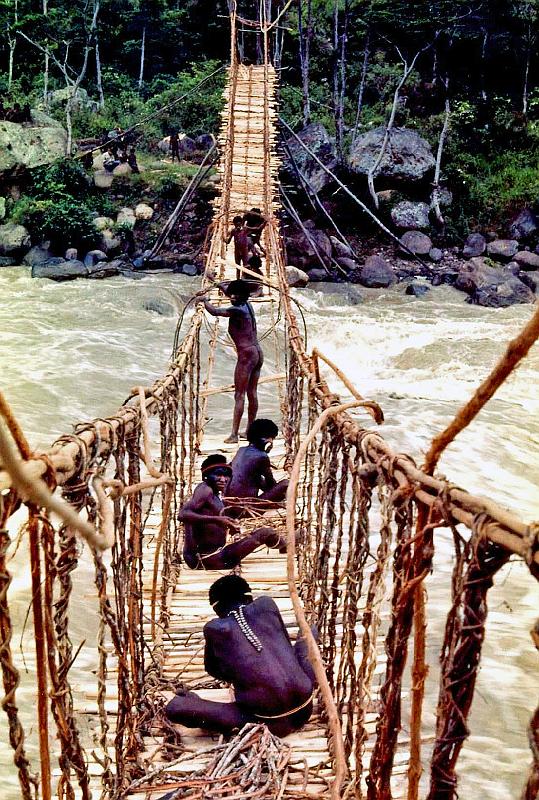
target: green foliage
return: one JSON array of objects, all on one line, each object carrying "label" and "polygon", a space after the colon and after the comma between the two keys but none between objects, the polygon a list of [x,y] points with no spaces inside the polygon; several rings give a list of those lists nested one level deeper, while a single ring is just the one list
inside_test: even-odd
[{"label": "green foliage", "polygon": [[89,250],[97,244],[98,235],[93,225],[93,218],[91,212],[80,202],[68,196],[62,197],[57,196],[53,199],[31,199],[27,206],[24,215],[24,222],[30,231],[34,244],[46,240],[50,240],[53,251],[61,252],[68,247],[75,247],[82,250]]}]

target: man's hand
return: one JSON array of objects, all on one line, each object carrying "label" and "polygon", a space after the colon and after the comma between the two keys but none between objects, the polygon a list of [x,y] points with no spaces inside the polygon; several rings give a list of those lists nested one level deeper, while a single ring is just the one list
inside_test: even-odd
[{"label": "man's hand", "polygon": [[223,526],[236,533],[241,533],[241,527],[239,523],[235,520],[231,518],[226,516],[219,517],[223,522]]}]

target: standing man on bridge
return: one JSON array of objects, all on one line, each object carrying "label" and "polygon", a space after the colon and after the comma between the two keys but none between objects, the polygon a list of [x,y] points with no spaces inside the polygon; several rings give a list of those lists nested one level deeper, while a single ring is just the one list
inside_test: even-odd
[{"label": "standing man on bridge", "polygon": [[243,280],[233,280],[225,287],[221,285],[222,290],[230,299],[231,305],[225,308],[214,306],[208,300],[203,301],[206,310],[214,317],[225,317],[229,319],[228,331],[234,343],[237,354],[237,362],[234,375],[235,401],[231,435],[224,441],[228,443],[237,443],[239,438],[239,429],[244,410],[246,395],[248,404],[248,415],[247,428],[255,420],[258,409],[257,387],[263,362],[263,352],[258,342],[256,321],[253,308],[248,301],[251,290],[249,283]]}]

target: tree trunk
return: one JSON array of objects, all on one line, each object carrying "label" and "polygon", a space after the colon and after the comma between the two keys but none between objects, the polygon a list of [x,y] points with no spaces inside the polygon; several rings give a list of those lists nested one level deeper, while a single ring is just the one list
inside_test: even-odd
[{"label": "tree trunk", "polygon": [[8,34],[9,50],[8,76],[7,91],[10,92],[12,84],[14,67],[14,58],[16,46],[16,38]]},{"label": "tree trunk", "polygon": [[49,106],[48,89],[49,69],[49,56],[48,43],[45,48],[44,63],[43,88],[43,98],[44,106],[47,111]]},{"label": "tree trunk", "polygon": [[446,94],[444,120],[438,144],[435,169],[433,184],[433,188],[431,196],[431,206],[434,212],[436,220],[440,226],[445,226],[445,221],[440,208],[440,185],[441,165],[443,150],[449,127],[451,110],[449,97],[447,92],[448,88],[448,80],[446,77],[445,84]]},{"label": "tree trunk", "polygon": [[332,103],[334,112],[334,118],[336,118],[337,112],[339,89],[339,59],[338,55],[339,47],[339,0],[334,0],[333,15],[333,93],[332,91],[333,101]]},{"label": "tree trunk", "polygon": [[481,92],[481,96],[484,102],[487,100],[487,94],[485,84],[485,61],[488,43],[489,35],[488,31],[484,29],[483,34],[481,53],[481,62],[480,72]]},{"label": "tree trunk", "polygon": [[528,107],[529,73],[531,54],[531,30],[529,26],[528,30],[528,34],[526,52],[526,61],[523,87],[522,102],[522,112],[527,117]]},{"label": "tree trunk", "polygon": [[339,73],[339,85],[338,100],[336,112],[336,138],[337,152],[340,162],[344,163],[344,152],[343,148],[344,136],[344,110],[346,90],[347,39],[350,11],[349,0],[345,0],[341,38]]},{"label": "tree trunk", "polygon": [[312,11],[311,0],[307,0],[307,9],[306,28],[304,28],[302,6],[303,8],[303,0],[299,0],[298,7],[298,29],[300,64],[302,83],[303,113],[303,125],[307,126],[310,121],[311,112],[310,105],[310,96],[309,92],[310,86],[310,43],[312,32]]},{"label": "tree trunk", "polygon": [[141,91],[143,84],[145,53],[146,26],[144,26],[142,36],[141,44],[140,65],[139,77],[138,84],[138,88],[139,92]]},{"label": "tree trunk", "polygon": [[352,139],[354,142],[357,137],[362,110],[364,92],[370,52],[370,38],[371,34],[370,27],[367,31],[364,51],[362,69],[360,84],[358,92],[358,97],[356,115]]},{"label": "tree trunk", "polygon": [[99,44],[98,39],[96,34],[95,47],[96,73],[96,79],[97,87],[99,98],[99,108],[103,109],[105,105],[105,100],[102,82],[102,77],[100,57]]}]

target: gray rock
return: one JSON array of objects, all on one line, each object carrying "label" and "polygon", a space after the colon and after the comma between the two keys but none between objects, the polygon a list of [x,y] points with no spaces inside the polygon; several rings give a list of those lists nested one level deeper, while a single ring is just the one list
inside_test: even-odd
[{"label": "gray rock", "polygon": [[0,121],[0,173],[18,168],[25,168],[30,169],[53,162],[66,156],[67,132],[61,127],[56,126],[46,127],[28,126],[6,121]]},{"label": "gray rock", "polygon": [[65,260],[76,260],[78,257],[78,250],[75,248],[68,248],[65,253],[65,257],[64,255]]},{"label": "gray rock", "polygon": [[323,261],[329,265],[332,252],[332,246],[329,237],[322,231],[314,229],[308,229],[308,236],[302,231],[298,231],[293,235],[287,238],[286,244],[287,258],[288,263],[301,268],[320,266],[320,262],[318,258],[317,253],[321,256]]},{"label": "gray rock", "polygon": [[211,134],[202,134],[195,138],[195,141],[197,149],[206,151],[211,149],[215,143],[215,137]]},{"label": "gray rock", "polygon": [[112,218],[104,216],[98,216],[93,219],[93,224],[96,230],[100,231],[107,230],[111,229],[114,224],[114,220]]},{"label": "gray rock", "polygon": [[373,255],[368,258],[360,270],[360,283],[366,287],[377,288],[385,288],[395,283],[396,278],[392,268],[381,256]]},{"label": "gray rock", "polygon": [[443,251],[438,248],[434,247],[429,251],[429,259],[435,263],[439,263],[443,258]]},{"label": "gray rock", "polygon": [[103,230],[101,233],[101,238],[100,243],[101,247],[99,249],[106,253],[108,256],[117,254],[120,249],[121,245],[120,239],[115,237],[113,233],[109,230]]},{"label": "gray rock", "polygon": [[0,197],[0,220],[4,219],[6,215],[6,198],[1,196]]},{"label": "gray rock", "polygon": [[[299,138],[320,160],[326,167],[332,170],[336,167],[338,162],[335,149],[335,143],[321,123],[312,123],[297,134]],[[330,184],[333,180],[307,152],[293,136],[286,141],[287,147],[296,163],[299,170],[306,178],[316,192],[320,192],[323,188]],[[295,176],[293,165],[285,158],[283,167],[290,176]]]},{"label": "gray rock", "polygon": [[100,262],[107,261],[107,255],[102,250],[96,249],[88,252],[84,258],[84,262],[85,266],[89,268]]},{"label": "gray rock", "polygon": [[451,191],[446,187],[440,187],[438,194],[439,203],[440,207],[448,207],[452,205],[453,201],[453,195]]},{"label": "gray rock", "polygon": [[[120,267],[114,266],[114,262],[107,262],[99,261],[93,265],[87,266],[88,275],[87,277],[91,279],[100,279],[112,277],[121,273]],[[124,265],[122,261],[122,270]]]},{"label": "gray rock", "polygon": [[118,212],[116,220],[117,225],[127,226],[131,228],[134,228],[136,221],[135,213],[132,208],[124,207]]},{"label": "gray rock", "polygon": [[15,265],[17,262],[16,258],[4,256],[0,256],[0,267],[7,267]]},{"label": "gray rock", "polygon": [[74,96],[72,87],[65,87],[65,88],[52,91],[48,93],[48,102],[52,107],[65,105],[70,98],[73,110],[87,109],[94,112],[98,110],[98,103],[90,99],[86,90],[79,86]]},{"label": "gray rock", "polygon": [[286,279],[289,287],[293,287],[304,288],[309,282],[309,275],[296,267],[292,266],[286,266]]},{"label": "gray rock", "polygon": [[514,255],[513,259],[520,267],[522,269],[526,271],[531,270],[535,270],[539,269],[539,254],[534,253],[526,251],[519,251]]},{"label": "gray rock", "polygon": [[110,188],[114,180],[114,177],[112,173],[108,171],[103,169],[104,170],[96,170],[94,173],[94,183],[97,188],[106,189]]},{"label": "gray rock", "polygon": [[78,278],[87,277],[88,271],[82,262],[77,260],[66,261],[60,258],[51,258],[48,262],[36,265],[32,267],[32,278],[47,278],[56,281],[61,281],[72,280]]},{"label": "gray rock", "polygon": [[484,236],[479,233],[471,233],[466,240],[463,249],[463,258],[469,258],[481,256],[485,252],[487,244]]},{"label": "gray rock", "polygon": [[[390,133],[389,141],[376,175],[403,181],[416,182],[423,180],[429,172],[433,170],[435,165],[435,160],[428,142],[415,131],[404,128],[394,128]],[[350,149],[349,162],[351,170],[359,174],[366,175],[376,161],[385,133],[385,127],[378,127],[363,134],[354,141]]]},{"label": "gray rock", "polygon": [[428,285],[420,283],[412,282],[406,287],[405,294],[410,295],[416,297],[420,297],[424,295],[430,291],[430,287]]},{"label": "gray rock", "polygon": [[169,317],[174,316],[175,312],[174,306],[169,302],[161,298],[156,297],[144,300],[142,305],[145,310],[157,313],[162,316]]},{"label": "gray rock", "polygon": [[533,236],[539,230],[539,223],[536,215],[530,209],[525,208],[511,221],[509,228],[509,233],[512,239],[519,241],[526,240]]},{"label": "gray rock", "polygon": [[112,171],[112,176],[117,177],[128,176],[132,174],[131,166],[127,163],[119,163]]},{"label": "gray rock", "polygon": [[429,206],[425,203],[405,200],[396,204],[391,211],[391,218],[396,227],[409,230],[419,230],[430,228],[429,212]]},{"label": "gray rock", "polygon": [[356,260],[346,257],[336,258],[338,264],[344,269],[349,272],[358,269],[360,266]]},{"label": "gray rock", "polygon": [[198,267],[194,264],[188,263],[182,264],[181,270],[182,274],[193,277],[198,274]]},{"label": "gray rock", "polygon": [[309,270],[307,274],[308,274],[310,282],[325,282],[330,280],[330,278],[327,271],[321,268],[314,268]]},{"label": "gray rock", "polygon": [[50,261],[53,257],[53,255],[48,248],[41,246],[33,246],[26,254],[23,259],[23,264],[33,267]]},{"label": "gray rock", "polygon": [[510,262],[506,264],[506,269],[514,275],[519,275],[521,269],[519,265],[516,261],[510,261]]},{"label": "gray rock", "polygon": [[487,244],[487,253],[492,259],[500,261],[510,261],[516,254],[518,250],[518,242],[515,240],[507,240],[497,239]]},{"label": "gray rock", "polygon": [[515,276],[504,266],[492,266],[486,258],[476,257],[460,266],[455,286],[469,295],[472,303],[488,307],[505,307],[519,303],[528,303],[533,302],[534,296],[531,290],[520,279]]},{"label": "gray rock", "polygon": [[140,203],[135,207],[134,214],[136,219],[146,221],[151,220],[154,212],[152,207],[145,203]]},{"label": "gray rock", "polygon": [[433,247],[431,239],[425,234],[418,231],[408,231],[400,237],[400,242],[403,247],[403,255],[410,255],[404,248],[406,248],[415,255],[426,256]]},{"label": "gray rock", "polygon": [[343,243],[336,237],[330,235],[329,238],[332,246],[333,252],[336,258],[342,257],[345,258],[353,258],[354,255],[352,249]]},{"label": "gray rock", "polygon": [[520,279],[529,289],[537,295],[539,292],[539,271],[521,272]]},{"label": "gray rock", "polygon": [[180,153],[186,154],[190,154],[194,153],[197,149],[196,141],[192,138],[186,135],[180,136],[179,146]]},{"label": "gray rock", "polygon": [[0,226],[0,255],[17,255],[30,246],[31,242],[29,233],[24,226],[12,223],[7,223]]}]

